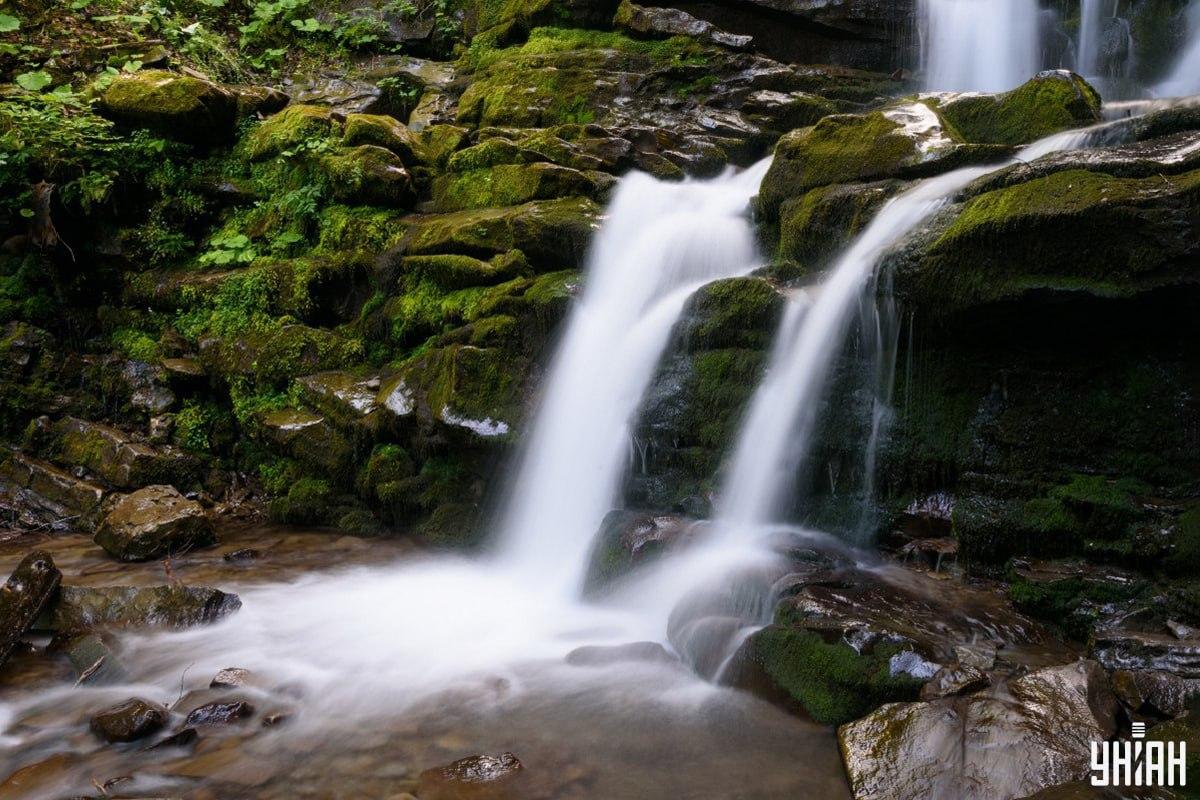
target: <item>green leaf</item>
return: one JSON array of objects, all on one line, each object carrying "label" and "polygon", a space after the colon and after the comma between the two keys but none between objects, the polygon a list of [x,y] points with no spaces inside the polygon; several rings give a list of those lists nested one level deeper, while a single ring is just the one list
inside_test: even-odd
[{"label": "green leaf", "polygon": [[32,92],[37,92],[49,85],[52,81],[52,77],[45,71],[39,70],[19,74],[14,81],[22,88]]},{"label": "green leaf", "polygon": [[292,20],[291,25],[300,31],[310,33],[320,31],[322,26],[320,22],[315,18],[309,18],[304,20]]},{"label": "green leaf", "polygon": [[133,73],[139,70],[142,66],[142,62],[137,60],[133,60],[129,61],[126,61],[121,70],[126,73]]},{"label": "green leaf", "polygon": [[19,212],[21,217],[28,219],[32,218],[36,215],[33,209],[27,208],[21,208]]},{"label": "green leaf", "polygon": [[20,20],[16,17],[6,14],[0,14],[0,33],[5,33],[17,30],[20,26]]}]

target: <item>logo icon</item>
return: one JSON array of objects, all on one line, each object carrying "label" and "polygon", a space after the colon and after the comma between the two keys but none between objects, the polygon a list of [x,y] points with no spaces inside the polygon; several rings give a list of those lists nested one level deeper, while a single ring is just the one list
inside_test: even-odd
[{"label": "logo icon", "polygon": [[1133,722],[1131,739],[1112,742],[1091,742],[1091,785],[1097,787],[1181,787],[1187,785],[1186,752],[1187,743],[1182,741],[1145,741],[1146,727],[1145,722]]}]

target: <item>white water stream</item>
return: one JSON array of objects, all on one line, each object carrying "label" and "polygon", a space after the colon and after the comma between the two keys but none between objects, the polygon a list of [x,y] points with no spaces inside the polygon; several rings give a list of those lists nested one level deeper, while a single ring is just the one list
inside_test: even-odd
[{"label": "white water stream", "polygon": [[1193,0],[1187,11],[1187,42],[1180,58],[1169,77],[1156,87],[1156,94],[1161,97],[1182,97],[1200,94],[1200,0]]},{"label": "white water stream", "polygon": [[1040,69],[1041,55],[1039,28],[1040,12],[1036,0],[921,0],[923,22],[922,59],[926,86],[932,90],[998,92],[1014,88],[1032,77]]}]

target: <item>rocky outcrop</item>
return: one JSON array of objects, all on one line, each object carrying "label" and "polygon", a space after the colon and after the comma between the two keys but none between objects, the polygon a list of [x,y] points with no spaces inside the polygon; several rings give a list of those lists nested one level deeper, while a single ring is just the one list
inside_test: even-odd
[{"label": "rocky outcrop", "polygon": [[34,623],[43,610],[53,602],[59,589],[61,574],[50,555],[43,551],[34,551],[22,560],[0,590],[0,668],[7,661],[22,638]]},{"label": "rocky outcrop", "polygon": [[211,523],[199,503],[184,497],[171,486],[156,485],[140,489],[117,502],[96,531],[95,541],[110,554],[124,561],[141,561],[179,553],[215,544],[216,540]]},{"label": "rocky outcrop", "polygon": [[885,705],[863,719],[842,726],[838,731],[839,743],[856,800],[904,800],[935,797],[1006,799],[1020,798],[1055,785],[1085,778],[1089,772],[1090,742],[1103,740],[1114,734],[1116,703],[1103,670],[1093,662],[1081,662],[1040,669],[1012,680],[992,691],[924,703],[901,703]]},{"label": "rocky outcrop", "polygon": [[699,19],[684,11],[677,9],[642,6],[623,0],[614,18],[615,26],[635,36],[658,38],[667,38],[678,35],[687,36],[703,41],[736,49],[743,49],[749,46],[753,37],[731,34],[721,30],[709,22]]}]

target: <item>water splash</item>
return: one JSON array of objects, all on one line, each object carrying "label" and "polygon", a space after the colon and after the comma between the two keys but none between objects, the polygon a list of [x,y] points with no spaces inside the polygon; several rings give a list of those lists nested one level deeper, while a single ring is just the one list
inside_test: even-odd
[{"label": "water splash", "polygon": [[1040,64],[1040,13],[1036,0],[922,0],[923,33],[922,40],[922,59],[926,85],[930,90],[999,92],[1014,88],[1027,80],[1038,71]]}]

